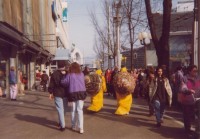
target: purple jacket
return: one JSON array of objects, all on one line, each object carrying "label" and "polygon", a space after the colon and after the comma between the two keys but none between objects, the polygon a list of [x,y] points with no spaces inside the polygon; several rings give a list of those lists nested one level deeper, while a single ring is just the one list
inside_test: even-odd
[{"label": "purple jacket", "polygon": [[78,74],[72,73],[67,74],[61,81],[61,84],[67,88],[69,90],[66,92],[70,93],[68,95],[69,101],[71,101],[84,100],[86,97],[86,90],[84,78],[84,74],[82,73]]}]

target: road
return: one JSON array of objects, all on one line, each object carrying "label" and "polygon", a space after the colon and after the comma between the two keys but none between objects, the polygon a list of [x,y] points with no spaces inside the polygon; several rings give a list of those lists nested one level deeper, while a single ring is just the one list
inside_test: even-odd
[{"label": "road", "polygon": [[156,122],[154,116],[150,117],[148,115],[148,108],[144,99],[134,99],[133,105],[129,115],[125,116],[118,116],[113,114],[116,108],[116,101],[110,96],[104,95],[104,106],[102,110],[98,113],[90,113],[85,110],[90,105],[90,98],[88,97],[85,102],[84,109],[84,134],[80,134],[71,130],[70,129],[70,114],[68,110],[66,117],[66,121],[67,129],[63,132],[59,131],[56,125],[57,123],[57,114],[56,110],[54,106],[54,102],[49,100],[47,92],[34,92],[28,91],[25,96],[19,96],[17,101],[11,101],[8,99],[0,98],[0,135],[2,139],[59,139],[186,139],[187,137],[184,131],[183,127],[182,118],[182,114],[173,108],[167,109],[165,115],[164,120],[164,124],[159,128],[155,127]]}]

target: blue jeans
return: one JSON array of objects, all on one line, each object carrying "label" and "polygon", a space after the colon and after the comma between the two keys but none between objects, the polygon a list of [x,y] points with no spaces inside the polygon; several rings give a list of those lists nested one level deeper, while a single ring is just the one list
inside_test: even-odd
[{"label": "blue jeans", "polygon": [[[75,128],[76,126],[76,122],[79,129],[83,129],[83,109],[84,101],[82,100],[79,100],[72,102],[71,115],[72,128]],[[77,119],[76,116],[76,111],[78,115],[77,114]]]},{"label": "blue jeans", "polygon": [[153,104],[155,112],[155,116],[156,116],[157,123],[161,123],[161,119],[163,118],[164,110],[165,110],[165,106],[166,104],[157,100],[154,100]]},{"label": "blue jeans", "polygon": [[67,98],[55,97],[55,103],[58,114],[59,119],[59,123],[62,128],[65,128],[65,116],[67,104]]}]

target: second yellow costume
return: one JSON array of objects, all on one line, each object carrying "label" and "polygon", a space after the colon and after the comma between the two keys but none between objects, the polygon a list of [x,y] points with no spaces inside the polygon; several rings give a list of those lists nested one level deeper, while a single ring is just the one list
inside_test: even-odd
[{"label": "second yellow costume", "polygon": [[103,97],[104,91],[105,93],[107,89],[106,88],[106,82],[104,76],[102,76],[102,72],[101,70],[97,70],[96,73],[101,76],[102,80],[102,86],[100,90],[96,95],[92,96],[91,97],[91,105],[86,109],[90,111],[96,112],[100,111],[103,106]]},{"label": "second yellow costume", "polygon": [[[131,110],[132,102],[132,93],[128,94],[130,95],[124,96],[120,95],[117,91],[116,93],[117,101],[117,110],[115,112],[116,115],[124,115],[129,114],[130,108]],[[127,72],[127,70],[124,66],[124,68],[122,68],[120,72]]]}]

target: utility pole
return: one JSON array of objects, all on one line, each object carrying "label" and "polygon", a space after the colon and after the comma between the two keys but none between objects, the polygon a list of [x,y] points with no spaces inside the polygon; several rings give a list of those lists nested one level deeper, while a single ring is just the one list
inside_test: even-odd
[{"label": "utility pole", "polygon": [[107,9],[108,7],[107,11],[108,9],[108,17],[107,21],[108,27],[108,68],[111,68],[111,64],[110,53],[111,46],[110,39],[110,6],[108,2],[107,4]]},{"label": "utility pole", "polygon": [[200,1],[198,0],[196,0],[197,8],[197,13],[198,11],[197,15],[198,27],[198,54],[197,52],[198,58],[198,70],[200,74],[200,37],[199,39],[200,35],[200,21],[199,23],[200,19]]},{"label": "utility pole", "polygon": [[198,63],[198,14],[197,1],[199,0],[195,0],[194,3],[194,20],[193,35],[193,40],[194,38],[193,42],[192,55],[193,55],[192,60],[193,63],[191,64],[197,65],[199,68]]},{"label": "utility pole", "polygon": [[114,17],[114,20],[116,24],[116,44],[115,48],[116,46],[115,53],[116,53],[115,60],[115,66],[117,66],[120,70],[121,66],[121,62],[120,49],[120,35],[119,31],[120,31],[119,25],[120,25],[121,18],[119,14],[119,13],[121,6],[121,0],[119,0],[119,1],[116,5],[115,3],[116,9],[116,17]]}]

